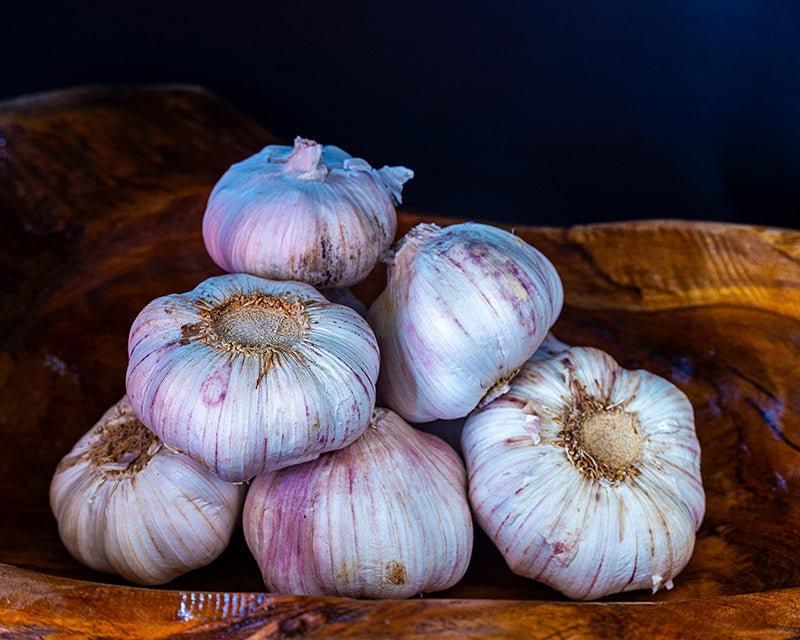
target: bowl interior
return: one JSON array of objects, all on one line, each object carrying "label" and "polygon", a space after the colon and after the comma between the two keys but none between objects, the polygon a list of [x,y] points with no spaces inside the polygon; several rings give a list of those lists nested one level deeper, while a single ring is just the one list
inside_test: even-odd
[{"label": "bowl interior", "polygon": [[[6,179],[0,183],[2,298],[0,317],[0,448],[7,453],[0,463],[0,562],[49,574],[126,585],[116,576],[96,573],[72,559],[61,544],[48,501],[48,486],[57,462],[124,392],[128,328],[139,310],[156,296],[188,290],[219,271],[205,252],[200,230],[205,201],[214,182],[230,164],[275,141],[271,135],[209,95],[191,89],[107,95],[100,91],[86,91],[0,108],[0,126],[13,152],[3,161]],[[795,377],[800,332],[798,295],[800,240],[795,232],[673,221],[600,225],[576,229],[514,227],[516,233],[545,252],[563,275],[567,304],[553,331],[565,343],[603,348],[627,368],[643,368],[671,380],[688,395],[695,409],[708,507],[692,558],[670,591],[629,593],[608,600],[672,600],[739,594],[800,585],[800,511],[795,498],[800,475],[800,399]],[[485,536],[478,531],[470,570],[458,586],[430,597],[560,600],[558,592],[513,574]],[[265,589],[239,529],[226,553],[211,565],[181,577],[163,588],[223,591],[259,591]],[[386,281],[380,266],[353,292],[368,305]],[[421,426],[457,446],[461,421],[443,421]],[[401,209],[399,235],[421,221],[454,222]]]}]

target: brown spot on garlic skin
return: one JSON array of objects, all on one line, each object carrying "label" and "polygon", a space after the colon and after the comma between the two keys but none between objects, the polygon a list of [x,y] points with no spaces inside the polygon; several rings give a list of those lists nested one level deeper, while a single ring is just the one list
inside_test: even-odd
[{"label": "brown spot on garlic skin", "polygon": [[336,579],[346,583],[348,583],[358,576],[358,564],[354,562],[349,563],[347,562],[343,562],[339,570],[335,572]]},{"label": "brown spot on garlic skin", "polygon": [[394,560],[387,562],[384,571],[384,576],[387,581],[388,582],[395,585],[401,585],[406,583],[407,579],[407,571],[404,565]]},{"label": "brown spot on garlic skin", "polygon": [[315,245],[310,245],[307,251],[297,256],[297,271],[303,274],[303,280],[320,290],[333,286],[343,278],[348,269],[349,263],[341,254],[342,249],[336,246],[328,235],[319,236],[319,243]]},{"label": "brown spot on garlic skin", "polygon": [[197,323],[188,323],[181,326],[181,333],[182,337],[179,343],[182,345],[188,345],[191,339],[201,334],[203,330],[203,323],[199,322]]},{"label": "brown spot on garlic skin", "polygon": [[532,436],[528,435],[520,435],[518,436],[514,436],[507,438],[503,441],[506,445],[511,446],[517,444],[521,445],[521,448],[525,449],[531,445]]}]

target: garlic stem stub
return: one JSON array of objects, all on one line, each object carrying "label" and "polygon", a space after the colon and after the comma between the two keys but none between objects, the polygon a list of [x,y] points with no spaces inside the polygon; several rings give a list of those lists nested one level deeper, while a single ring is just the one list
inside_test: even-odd
[{"label": "garlic stem stub", "polygon": [[470,560],[473,540],[473,527],[466,491],[466,475],[463,463],[453,449],[439,438],[414,429],[393,412],[377,407],[369,429],[349,447],[327,454],[313,461],[256,477],[249,488],[243,512],[245,538],[261,570],[267,588],[273,593],[338,596],[360,598],[405,598],[424,592],[440,591],[454,585],[464,576]]},{"label": "garlic stem stub", "polygon": [[564,288],[554,267],[542,253],[509,231],[487,225],[469,222],[443,227],[421,223],[408,232],[387,256],[388,284],[369,309],[368,319],[378,339],[382,358],[378,386],[378,400],[408,420],[415,423],[464,417],[479,404],[487,402],[508,389],[509,380],[538,347],[562,310]]},{"label": "garlic stem stub", "polygon": [[644,370],[625,370],[603,351],[586,347],[573,347],[548,358],[534,357],[521,368],[508,393],[467,417],[462,436],[462,445],[469,476],[470,498],[477,521],[516,573],[545,583],[573,599],[589,600],[624,591],[666,588],[689,561],[706,506],[700,471],[700,449],[695,430],[693,409],[687,397],[672,383]]},{"label": "garlic stem stub", "polygon": [[396,205],[400,203],[403,184],[414,176],[412,170],[399,166],[374,169],[364,160],[353,157],[336,146],[326,145],[298,137],[293,146],[271,145],[229,168],[217,183],[210,194],[202,225],[203,237],[210,256],[224,271],[248,273],[270,279],[303,281],[318,287],[349,287],[364,279],[394,239],[397,226]]},{"label": "garlic stem stub", "polygon": [[242,273],[209,278],[188,293],[167,295],[148,303],[133,323],[129,337],[129,362],[126,381],[129,398],[137,416],[167,444],[198,460],[228,481],[246,481],[259,473],[303,462],[352,443],[368,426],[374,404],[379,355],[375,337],[365,320],[350,308],[330,302],[310,285],[297,282],[275,282]]},{"label": "garlic stem stub", "polygon": [[71,555],[84,564],[98,571],[116,573],[137,584],[150,585],[163,584],[191,570],[207,565],[219,556],[227,546],[239,517],[246,487],[225,482],[193,459],[170,450],[138,420],[127,399],[123,398],[111,407],[60,462],[51,481],[50,504],[58,523],[60,537]]}]

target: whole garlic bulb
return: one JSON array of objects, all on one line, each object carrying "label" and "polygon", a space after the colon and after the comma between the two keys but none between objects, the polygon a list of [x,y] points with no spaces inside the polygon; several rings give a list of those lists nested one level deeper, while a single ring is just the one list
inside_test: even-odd
[{"label": "whole garlic bulb", "polygon": [[369,309],[368,319],[376,334],[381,352],[381,369],[378,381],[378,400],[408,420],[417,423],[463,417],[480,404],[504,392],[515,372],[535,351],[559,315],[563,302],[563,287],[554,266],[539,251],[508,231],[478,223],[463,223],[441,228],[434,224],[419,224],[397,243],[389,260],[388,284]]},{"label": "whole garlic bulb", "polygon": [[167,295],[150,302],[135,319],[129,335],[129,362],[126,381],[129,399],[137,414],[165,443],[204,463],[227,481],[245,481],[262,472],[313,459],[321,453],[347,446],[367,428],[375,401],[375,384],[380,361],[376,340],[366,321],[355,310],[329,302],[310,285],[297,282],[275,282],[242,273],[209,278],[188,293]]},{"label": "whole garlic bulb", "polygon": [[244,272],[272,279],[304,281],[318,287],[349,287],[365,278],[394,239],[397,223],[395,206],[401,202],[402,186],[414,173],[405,167],[386,167],[376,170],[362,159],[354,158],[339,148],[297,137],[293,146],[269,145],[258,153],[230,167],[211,192],[201,228],[207,250],[215,262],[227,272]]},{"label": "whole garlic bulb", "polygon": [[515,573],[546,583],[573,599],[588,600],[623,591],[672,587],[672,580],[689,561],[706,505],[700,472],[700,447],[695,433],[693,409],[687,397],[669,381],[642,370],[631,371],[621,368],[608,354],[593,348],[569,348],[551,358],[532,358],[520,371],[508,393],[468,417],[462,435],[462,445],[469,475],[470,498],[477,520]]},{"label": "whole garlic bulb", "polygon": [[244,534],[270,592],[372,598],[404,598],[423,592],[441,591],[457,583],[466,571],[471,555],[473,532],[471,516],[466,494],[466,477],[463,463],[453,449],[436,437],[416,430],[390,410],[377,407],[370,427],[356,442],[344,449],[323,455],[317,460],[255,477],[248,492],[243,513]]},{"label": "whole garlic bulb", "polygon": [[50,504],[58,523],[60,537],[70,553],[80,562],[98,571],[116,573],[135,583],[149,585],[163,584],[186,572],[206,565],[218,557],[227,546],[241,511],[245,488],[224,481],[192,459],[169,450],[138,419],[124,396],[75,445],[58,465],[50,485]]}]

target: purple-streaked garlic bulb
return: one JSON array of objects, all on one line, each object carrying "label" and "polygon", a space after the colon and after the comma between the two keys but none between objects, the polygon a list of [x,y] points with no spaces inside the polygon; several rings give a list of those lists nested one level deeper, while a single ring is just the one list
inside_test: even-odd
[{"label": "purple-streaked garlic bulb", "polygon": [[560,313],[563,301],[562,283],[554,267],[542,253],[512,233],[489,225],[468,222],[441,228],[434,224],[418,224],[397,243],[388,259],[388,284],[369,309],[368,319],[378,339],[381,352],[381,368],[378,384],[378,402],[393,409],[407,420],[417,423],[466,416],[471,410],[505,391],[516,370],[535,352]]},{"label": "purple-streaked garlic bulb", "polygon": [[383,167],[377,171],[361,158],[354,158],[336,146],[325,145],[297,137],[293,146],[271,145],[229,168],[212,190],[204,216],[202,228],[205,245],[212,259],[225,271],[248,273],[271,279],[304,281],[318,287],[349,287],[365,278],[394,239],[397,225],[396,206],[401,200],[402,187],[414,174],[405,167]]},{"label": "purple-streaked garlic bulb", "polygon": [[469,475],[470,499],[478,522],[515,573],[545,583],[573,599],[588,600],[630,590],[668,588],[690,558],[705,509],[705,499],[700,470],[700,448],[695,430],[693,409],[687,397],[672,383],[644,370],[624,370],[609,355],[594,348],[552,348],[553,358],[535,356],[521,368],[508,393],[468,416],[462,435],[462,446]]},{"label": "purple-streaked garlic bulb", "polygon": [[380,360],[376,340],[366,321],[355,310],[330,302],[308,284],[286,281],[270,281],[244,273],[211,277],[188,293],[167,295],[150,302],[135,319],[129,335],[127,389],[132,406],[143,422],[170,446],[204,463],[227,481],[244,481],[264,472],[316,458],[319,454],[349,445],[367,428],[375,402],[375,384]]},{"label": "purple-streaked garlic bulb", "polygon": [[311,462],[260,475],[251,482],[243,512],[244,534],[270,592],[369,598],[405,598],[419,593],[446,590],[462,578],[470,560],[474,531],[466,491],[466,477],[463,463],[453,449],[439,438],[414,429],[393,412],[377,407],[369,429],[350,447],[324,455]]},{"label": "purple-streaked garlic bulb", "polygon": [[50,504],[57,521],[60,536],[69,553],[82,563],[98,571],[118,574],[135,583],[147,585],[163,584],[191,570],[207,565],[219,556],[227,546],[240,514],[246,487],[226,482],[191,458],[170,450],[138,420],[127,399],[123,397],[83,436],[60,462],[51,481]]}]

